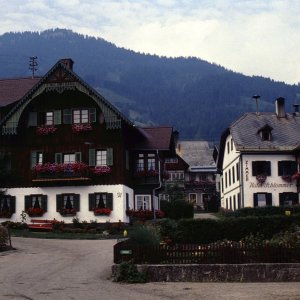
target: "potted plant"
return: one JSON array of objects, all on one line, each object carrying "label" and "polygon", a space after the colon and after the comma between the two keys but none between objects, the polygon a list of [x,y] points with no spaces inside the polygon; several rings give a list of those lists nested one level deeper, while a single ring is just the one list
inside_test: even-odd
[{"label": "potted plant", "polygon": [[92,169],[92,173],[96,175],[101,175],[111,173],[111,168],[108,166],[96,166]]}]

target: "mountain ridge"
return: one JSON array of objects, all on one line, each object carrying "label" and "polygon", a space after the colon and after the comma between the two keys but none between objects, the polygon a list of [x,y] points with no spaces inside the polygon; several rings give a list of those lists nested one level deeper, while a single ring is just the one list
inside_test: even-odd
[{"label": "mountain ridge", "polygon": [[198,139],[218,141],[220,134],[233,121],[242,114],[248,111],[256,111],[255,103],[251,98],[255,93],[262,96],[259,107],[261,111],[274,111],[274,100],[280,96],[285,97],[287,106],[291,109],[294,102],[300,102],[300,86],[287,84],[259,76],[248,76],[228,70],[221,66],[193,57],[169,57],[139,53],[131,50],[119,47],[101,38],[85,36],[66,29],[51,29],[42,32],[6,33],[0,36],[0,59],[1,65],[0,78],[11,76],[22,77],[30,74],[28,67],[28,56],[37,56],[39,65],[37,76],[44,75],[60,58],[71,57],[74,61],[74,71],[135,123],[142,125],[171,125],[179,131],[182,139]]}]

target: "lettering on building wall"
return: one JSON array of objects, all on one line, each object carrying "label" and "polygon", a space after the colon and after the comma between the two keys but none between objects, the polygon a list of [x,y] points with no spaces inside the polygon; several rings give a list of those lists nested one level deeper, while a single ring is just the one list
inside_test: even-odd
[{"label": "lettering on building wall", "polygon": [[266,188],[284,188],[291,187],[294,185],[291,183],[264,183],[262,184],[258,183],[250,182],[250,186],[248,187],[253,188],[261,188],[259,187]]},{"label": "lettering on building wall", "polygon": [[246,160],[245,163],[245,176],[247,182],[249,179],[249,173],[248,160]]}]

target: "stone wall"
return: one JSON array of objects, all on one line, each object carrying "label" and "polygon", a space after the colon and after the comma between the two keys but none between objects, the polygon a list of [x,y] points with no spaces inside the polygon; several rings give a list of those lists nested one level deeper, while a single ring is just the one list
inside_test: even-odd
[{"label": "stone wall", "polygon": [[[147,274],[147,280],[150,282],[286,282],[284,281],[293,282],[300,282],[300,263],[288,264],[269,264],[222,264],[200,265],[138,265],[138,270]],[[118,273],[119,265],[112,265],[112,275],[114,279]]]}]

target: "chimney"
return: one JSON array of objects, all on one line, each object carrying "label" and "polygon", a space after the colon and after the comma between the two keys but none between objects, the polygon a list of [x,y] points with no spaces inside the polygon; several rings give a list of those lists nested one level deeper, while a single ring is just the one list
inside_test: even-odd
[{"label": "chimney", "polygon": [[72,71],[73,71],[73,67],[74,61],[72,59],[68,58],[64,59],[61,59],[60,62],[61,63],[64,65],[65,65],[66,68]]},{"label": "chimney", "polygon": [[294,116],[299,116],[299,108],[300,104],[293,104],[294,110]]},{"label": "chimney", "polygon": [[278,97],[280,98],[277,98],[275,103],[276,107],[276,113],[278,118],[284,118],[286,117],[285,110],[285,99],[282,97]]}]

